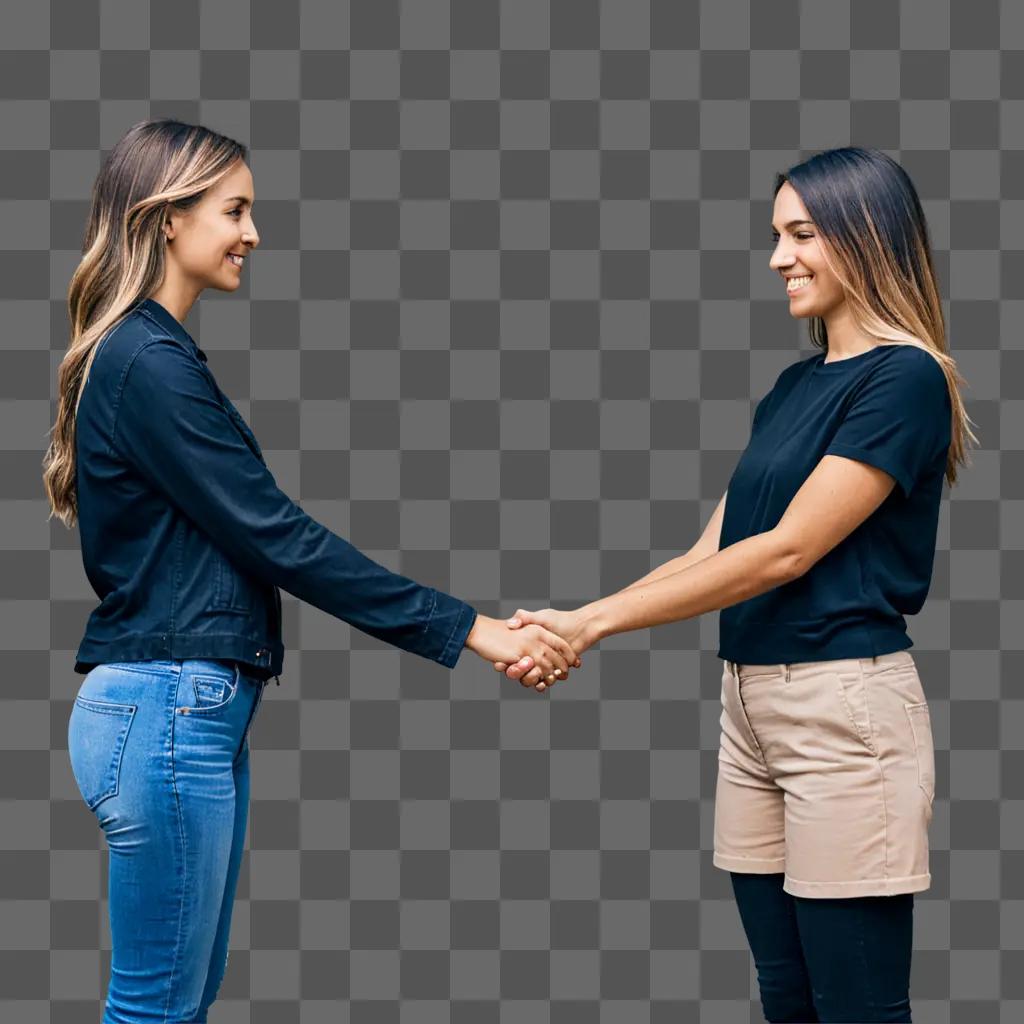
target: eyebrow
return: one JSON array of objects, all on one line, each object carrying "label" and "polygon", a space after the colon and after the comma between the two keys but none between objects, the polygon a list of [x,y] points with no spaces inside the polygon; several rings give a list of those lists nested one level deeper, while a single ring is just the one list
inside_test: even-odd
[{"label": "eyebrow", "polygon": [[[813,224],[813,222],[809,220],[803,220],[798,219],[789,221],[785,226],[785,229],[789,230],[798,225],[803,224]],[[773,231],[774,229],[774,224],[771,224]]]},{"label": "eyebrow", "polygon": [[239,201],[245,204],[250,205],[250,201],[247,197],[243,196],[236,196],[223,201],[227,203],[231,203]]}]

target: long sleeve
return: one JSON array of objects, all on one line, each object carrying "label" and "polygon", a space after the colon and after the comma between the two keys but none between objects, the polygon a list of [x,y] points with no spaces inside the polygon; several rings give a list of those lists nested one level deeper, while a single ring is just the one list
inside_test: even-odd
[{"label": "long sleeve", "polygon": [[278,487],[270,470],[248,445],[220,401],[213,380],[195,358],[172,341],[154,340],[142,346],[126,367],[111,438],[114,449],[212,539],[241,571],[276,586],[385,642],[453,668],[477,614],[470,604],[388,570],[307,514]]}]

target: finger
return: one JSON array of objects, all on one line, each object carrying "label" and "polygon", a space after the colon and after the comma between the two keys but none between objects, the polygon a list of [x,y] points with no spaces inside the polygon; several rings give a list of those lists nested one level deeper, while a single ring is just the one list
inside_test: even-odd
[{"label": "finger", "polygon": [[513,680],[519,680],[524,673],[535,667],[533,659],[527,656],[514,663],[509,665],[505,672],[506,676]]},{"label": "finger", "polygon": [[504,662],[494,662],[494,667],[496,671],[500,672],[504,672],[508,668],[508,664]]},{"label": "finger", "polygon": [[506,624],[511,628],[519,628],[524,625],[531,623],[533,620],[530,613],[522,609],[518,609],[513,615],[506,620]]},{"label": "finger", "polygon": [[[529,676],[531,681],[536,679],[536,686],[543,682],[545,689],[549,688],[561,679],[566,677],[567,673],[560,669],[556,669],[551,661],[539,662]],[[556,675],[556,671],[561,674]]]},{"label": "finger", "polygon": [[541,636],[542,650],[539,658],[535,655],[535,663],[543,668],[543,673],[546,677],[558,670],[560,678],[567,677],[571,661],[564,658],[556,646],[549,645]]},{"label": "finger", "polygon": [[541,639],[557,652],[560,654],[565,663],[562,671],[567,672],[569,666],[578,667],[579,659],[575,651],[570,644],[557,634],[545,629],[541,634]]},{"label": "finger", "polygon": [[520,680],[521,685],[529,687],[533,687],[540,682],[543,677],[542,670],[536,666],[523,676]]}]

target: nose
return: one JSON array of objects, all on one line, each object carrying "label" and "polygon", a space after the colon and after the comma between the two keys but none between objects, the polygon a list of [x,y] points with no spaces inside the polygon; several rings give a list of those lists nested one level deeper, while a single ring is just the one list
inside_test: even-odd
[{"label": "nose", "polygon": [[781,242],[776,245],[770,260],[770,268],[774,270],[781,270],[790,267],[794,265],[794,259],[785,252]]}]

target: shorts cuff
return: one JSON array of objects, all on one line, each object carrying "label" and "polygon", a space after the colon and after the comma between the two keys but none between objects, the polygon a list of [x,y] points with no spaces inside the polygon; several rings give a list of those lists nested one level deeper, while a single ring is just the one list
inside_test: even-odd
[{"label": "shorts cuff", "polygon": [[829,882],[816,882],[796,880],[787,874],[783,884],[783,891],[796,896],[818,898],[854,897],[878,895],[895,895],[922,891],[928,889],[931,883],[930,873],[909,876]]},{"label": "shorts cuff", "polygon": [[714,851],[712,860],[713,865],[721,869],[743,873],[779,873],[785,871],[785,858],[755,858],[724,855]]}]

